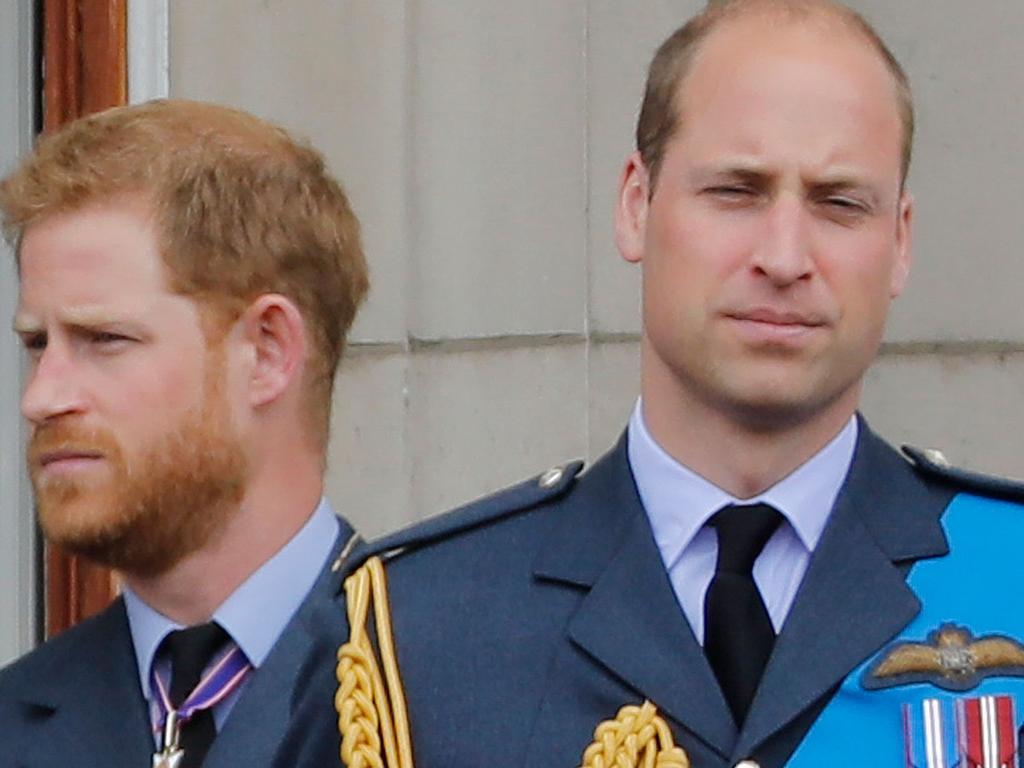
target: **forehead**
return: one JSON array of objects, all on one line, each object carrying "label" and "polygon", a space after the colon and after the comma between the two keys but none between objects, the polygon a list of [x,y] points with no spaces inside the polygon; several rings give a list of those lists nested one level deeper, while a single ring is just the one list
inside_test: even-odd
[{"label": "forehead", "polygon": [[24,284],[26,279],[101,275],[110,280],[128,272],[133,278],[155,283],[165,282],[165,268],[161,259],[153,223],[146,209],[142,205],[109,203],[92,205],[80,209],[48,215],[25,229],[18,252],[19,270]]},{"label": "forehead", "polygon": [[676,98],[680,121],[677,137],[704,149],[767,155],[773,159],[820,165],[853,161],[877,165],[879,170],[899,172],[902,128],[895,82],[880,55],[862,34],[836,19],[795,20],[751,15],[727,21],[709,35],[697,52]]},{"label": "forehead", "polygon": [[19,250],[20,294],[19,311],[38,311],[59,305],[66,307],[103,305],[115,301],[126,305],[137,299],[170,293],[165,271],[151,220],[143,207],[129,204],[103,204],[49,216],[29,226],[25,232]]}]

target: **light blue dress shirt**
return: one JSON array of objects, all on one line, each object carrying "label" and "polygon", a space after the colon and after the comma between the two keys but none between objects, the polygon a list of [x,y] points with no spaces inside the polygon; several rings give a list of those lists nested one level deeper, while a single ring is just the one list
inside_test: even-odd
[{"label": "light blue dress shirt", "polygon": [[[287,544],[242,583],[213,614],[212,619],[220,624],[243,651],[256,670],[262,665],[279,637],[311,589],[333,549],[339,530],[337,517],[326,498],[321,500],[312,516]],[[152,718],[157,706],[150,683],[151,669],[158,647],[167,634],[183,627],[152,608],[126,586],[123,593],[130,631],[135,651],[141,687],[144,697],[149,704]],[[218,732],[245,686],[244,682],[240,687],[212,710]],[[169,660],[163,659],[156,663],[165,665],[159,672],[169,674]]]},{"label": "light blue dress shirt", "polygon": [[780,631],[850,466],[857,438],[857,424],[855,416],[826,447],[782,480],[755,498],[739,500],[675,460],[652,438],[644,421],[642,402],[638,401],[630,420],[628,430],[628,455],[631,469],[656,542],[679,603],[699,644],[704,645],[704,599],[717,562],[717,535],[706,524],[713,514],[727,504],[767,503],[779,510],[786,520],[766,544],[752,571],[776,632]]}]

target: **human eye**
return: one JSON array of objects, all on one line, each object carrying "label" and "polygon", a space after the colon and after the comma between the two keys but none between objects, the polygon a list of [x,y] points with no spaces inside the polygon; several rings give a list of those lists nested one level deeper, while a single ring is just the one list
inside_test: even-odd
[{"label": "human eye", "polygon": [[829,184],[823,186],[812,193],[811,200],[822,212],[826,216],[847,223],[853,222],[871,215],[874,209],[871,200],[873,199],[869,192],[856,185],[840,184]]},{"label": "human eye", "polygon": [[704,194],[714,206],[724,209],[742,209],[757,205],[762,198],[762,191],[755,186],[737,181],[736,183],[724,183],[711,185],[705,188]]},{"label": "human eye", "polygon": [[835,210],[847,213],[865,213],[869,210],[866,205],[860,201],[851,197],[838,195],[834,195],[825,198],[823,202],[827,206]]},{"label": "human eye", "polygon": [[113,353],[121,351],[128,346],[134,341],[133,337],[117,331],[104,329],[85,329],[83,333],[84,338],[90,346],[95,348],[104,353]]},{"label": "human eye", "polygon": [[757,193],[752,187],[741,184],[724,184],[707,187],[706,192],[717,197],[728,199],[741,199],[748,196],[752,196]]},{"label": "human eye", "polygon": [[29,332],[19,334],[22,347],[30,357],[34,358],[40,356],[47,346],[47,335],[42,332]]}]

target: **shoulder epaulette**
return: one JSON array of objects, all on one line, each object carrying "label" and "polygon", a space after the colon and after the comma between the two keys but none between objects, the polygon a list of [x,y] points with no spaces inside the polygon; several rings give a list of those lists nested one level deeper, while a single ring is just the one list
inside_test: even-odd
[{"label": "shoulder epaulette", "polygon": [[931,448],[921,449],[905,445],[901,449],[918,471],[927,476],[977,494],[1011,501],[1024,502],[1024,482],[1018,480],[985,474],[957,467],[951,464],[941,451]]},{"label": "shoulder epaulette", "polygon": [[556,466],[537,476],[438,516],[430,518],[420,523],[372,541],[359,548],[360,557],[380,555],[385,557],[447,538],[461,532],[496,521],[518,512],[527,510],[560,497],[572,486],[583,465],[583,461],[575,461],[567,464]]},{"label": "shoulder epaulette", "polygon": [[354,537],[340,555],[333,570],[344,571],[345,608],[349,629],[348,639],[338,648],[336,674],[338,682],[335,703],[342,756],[353,755],[353,761],[343,758],[346,765],[375,765],[390,768],[409,768],[413,765],[411,735],[404,688],[397,661],[384,561],[401,553],[540,505],[565,493],[583,466],[581,461],[566,466],[554,467],[538,477],[440,516],[373,542],[364,542]]}]

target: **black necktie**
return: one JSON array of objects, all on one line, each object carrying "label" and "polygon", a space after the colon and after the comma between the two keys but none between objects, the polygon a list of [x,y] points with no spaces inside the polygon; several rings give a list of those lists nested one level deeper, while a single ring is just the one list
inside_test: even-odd
[{"label": "black necktie", "polygon": [[738,727],[742,726],[775,641],[774,628],[752,574],[754,562],[781,521],[781,514],[766,504],[730,505],[718,511],[708,523],[717,530],[718,540],[717,566],[705,599],[705,654],[716,676]]},{"label": "black necktie", "polygon": [[[169,696],[173,707],[178,708],[199,683],[202,673],[216,654],[230,639],[226,632],[218,624],[212,622],[169,633],[160,647],[169,655],[171,662],[171,683]],[[216,730],[212,710],[197,711],[187,722],[181,725],[179,745],[184,752],[181,768],[199,768],[216,735]]]}]

